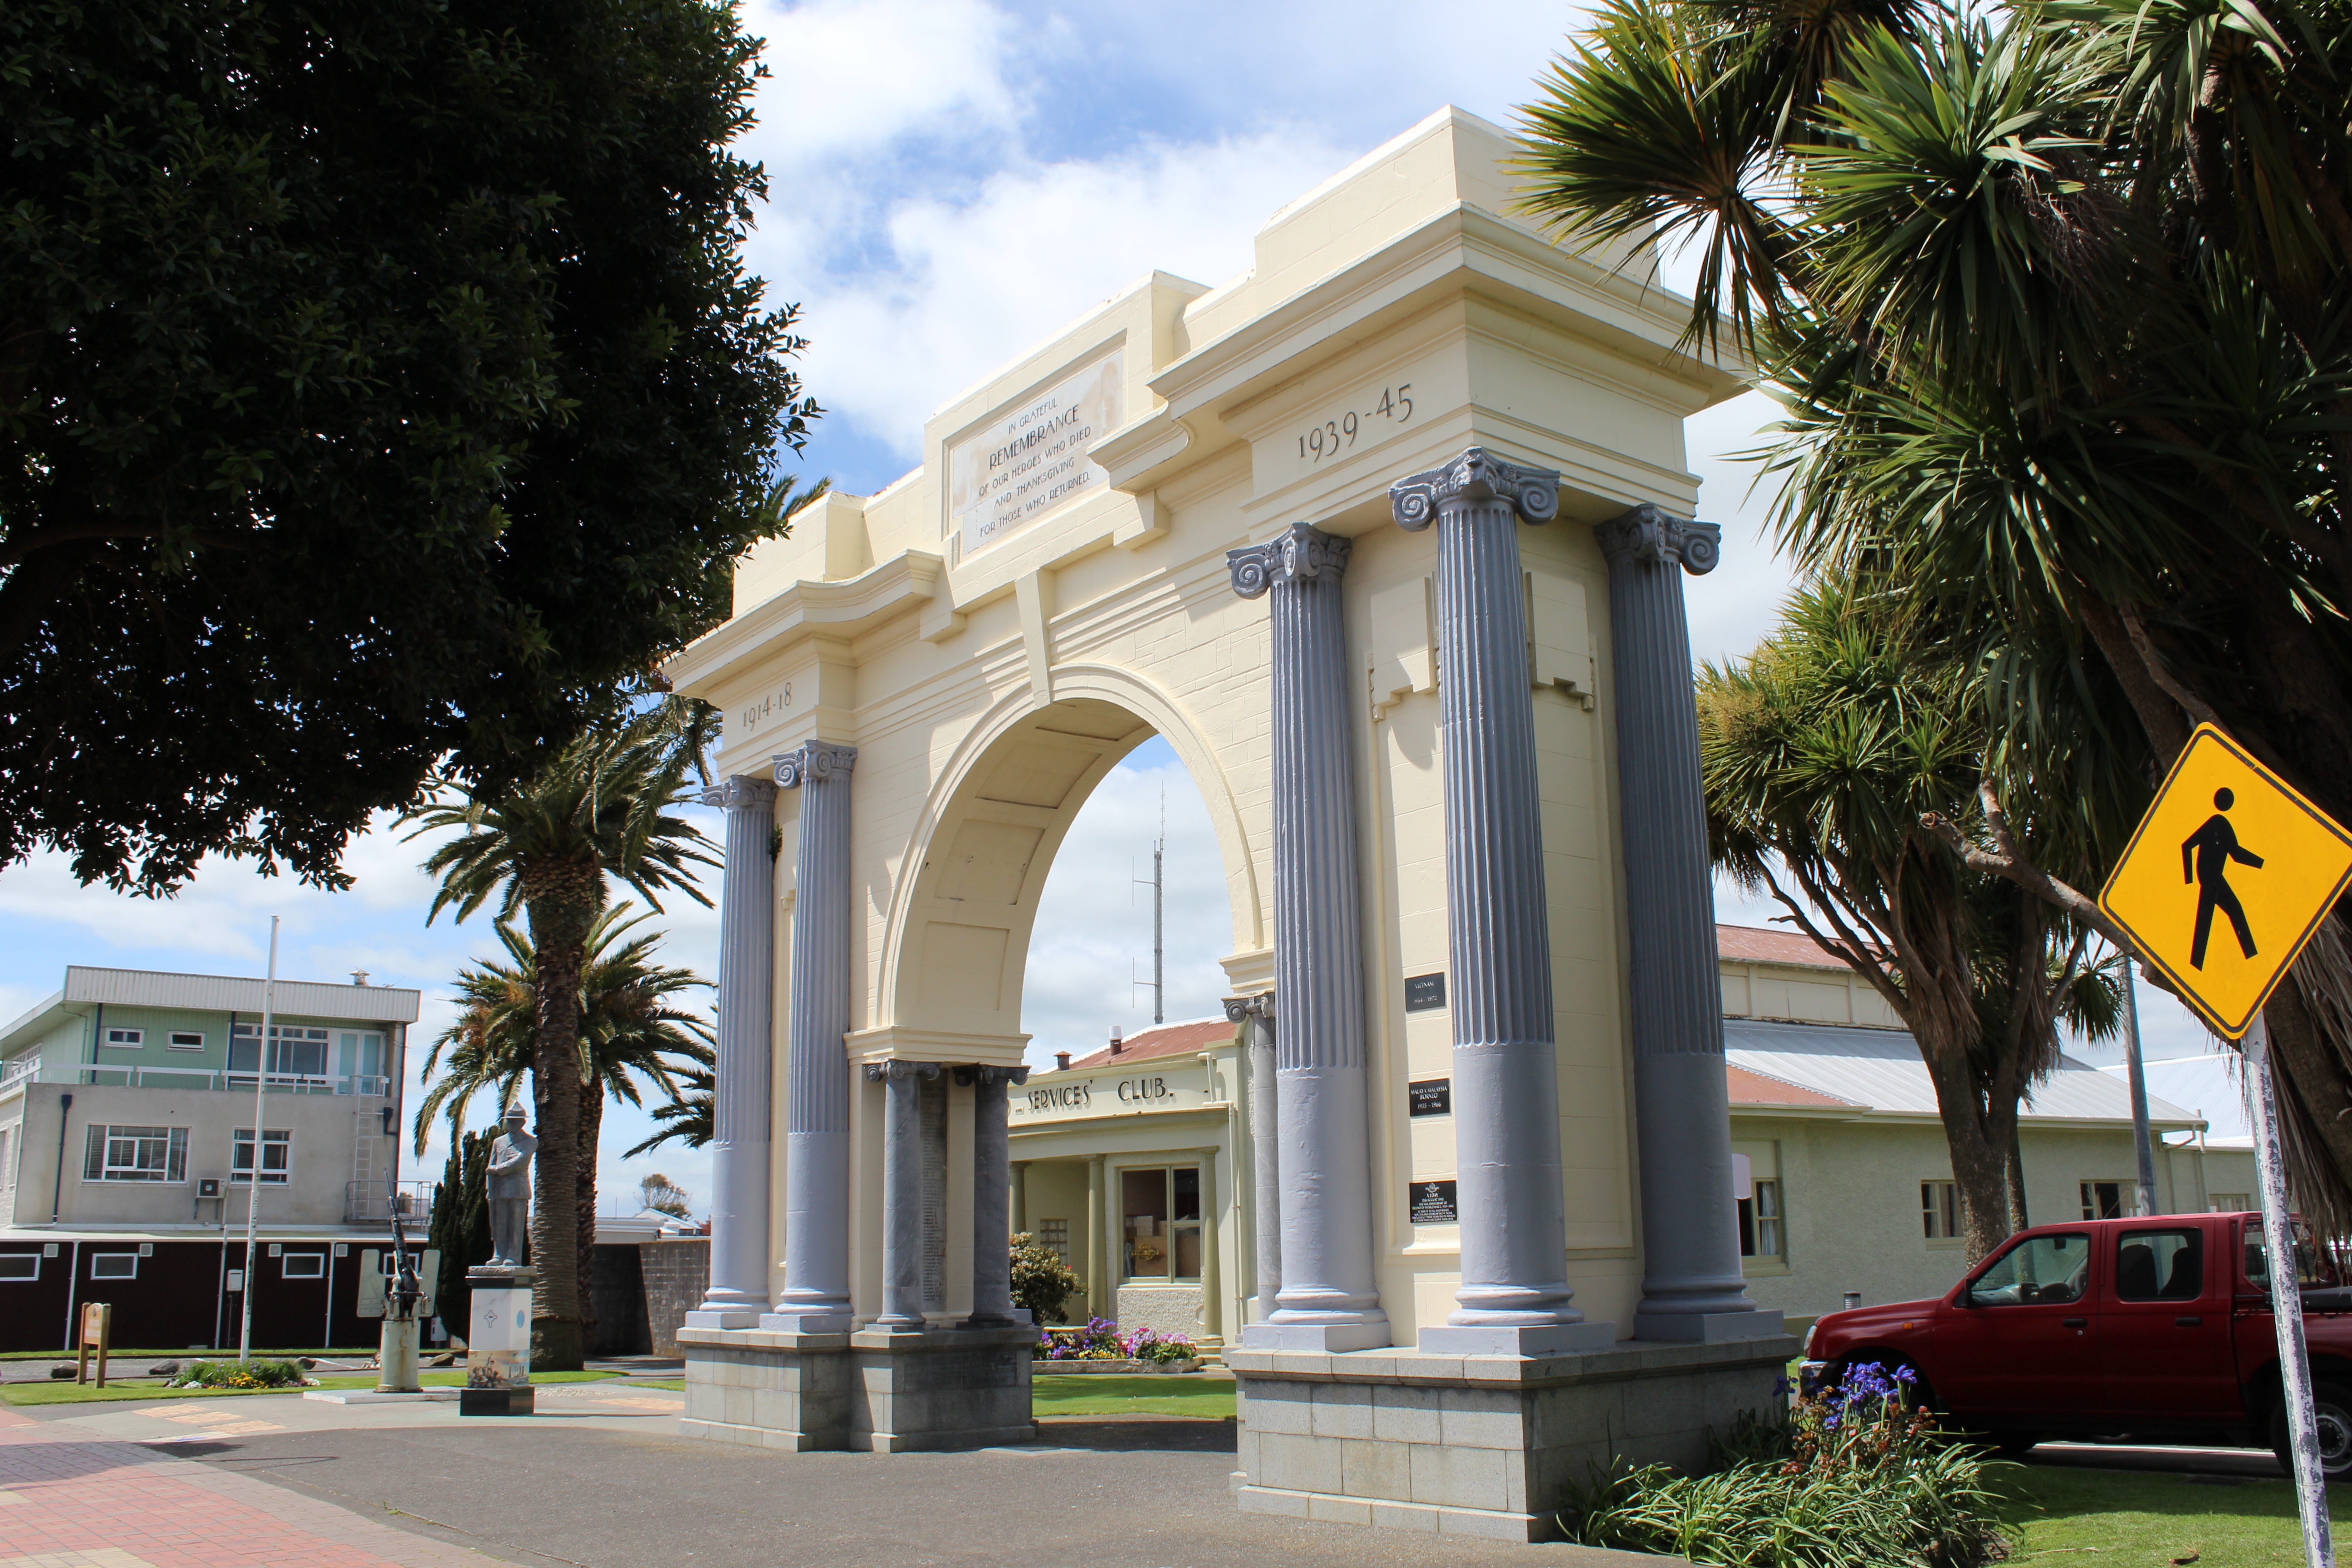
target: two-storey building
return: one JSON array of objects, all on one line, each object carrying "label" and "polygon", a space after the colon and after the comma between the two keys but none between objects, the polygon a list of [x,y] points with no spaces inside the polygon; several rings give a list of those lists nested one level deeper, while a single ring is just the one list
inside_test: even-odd
[{"label": "two-storey building", "polygon": [[362,1331],[331,1318],[332,1303],[355,1301],[354,1244],[377,1254],[395,1202],[422,1238],[429,1187],[388,1185],[397,1153],[407,1028],[420,1013],[417,990],[279,980],[265,1031],[262,979],[68,965],[60,989],[0,1032],[0,1321],[7,1349],[60,1343],[64,1316],[79,1300],[113,1300],[120,1342],[164,1348],[209,1346],[241,1316],[243,1234],[253,1205],[263,1251],[255,1311],[270,1315],[270,1343],[337,1343]]}]

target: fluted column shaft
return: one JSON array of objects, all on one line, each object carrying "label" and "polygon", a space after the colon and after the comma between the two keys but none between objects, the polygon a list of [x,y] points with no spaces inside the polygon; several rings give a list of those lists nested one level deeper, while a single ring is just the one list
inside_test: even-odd
[{"label": "fluted column shaft", "polygon": [[1009,1087],[1025,1079],[1028,1068],[973,1068],[973,1158],[974,1162],[971,1311],[961,1326],[977,1329],[1013,1326],[1010,1271],[1010,1222],[1012,1167],[1009,1136]]},{"label": "fluted column shaft", "polygon": [[1363,972],[1350,717],[1353,709],[1339,582],[1351,545],[1300,522],[1269,543],[1229,552],[1234,587],[1244,597],[1270,596],[1275,982],[1284,1023],[1276,1043],[1278,1122],[1285,1152],[1280,1204],[1280,1285],[1274,1312],[1246,1331],[1246,1342],[1277,1348],[1341,1351],[1389,1343],[1389,1330],[1375,1284],[1370,1195]]},{"label": "fluted column shaft", "polygon": [[852,1326],[849,1233],[851,1079],[845,1039],[850,1026],[853,983],[850,794],[856,748],[812,741],[774,759],[778,783],[801,794],[788,1026],[785,1161],[784,1289],[762,1328],[813,1333],[846,1332]]},{"label": "fluted column shaft", "polygon": [[1282,1279],[1280,1226],[1281,1159],[1274,995],[1270,991],[1254,996],[1228,998],[1224,1005],[1229,1020],[1245,1024],[1253,1168],[1251,1215],[1255,1272],[1253,1295],[1255,1302],[1255,1321],[1264,1321],[1274,1309]]},{"label": "fluted column shaft", "polygon": [[1780,1331],[1780,1314],[1759,1312],[1745,1290],[1738,1246],[1707,829],[1682,574],[1710,572],[1719,560],[1719,530],[1642,506],[1596,531],[1610,566],[1613,685],[1629,942],[1629,981],[1644,1266],[1636,1337],[1672,1340],[1740,1338]]},{"label": "fluted column shaft", "polygon": [[713,1194],[709,1281],[702,1304],[688,1320],[697,1327],[750,1328],[769,1305],[768,1225],[771,1163],[774,867],[772,852],[775,787],[764,779],[736,775],[705,795],[704,801],[724,811],[723,851],[711,1155]]},{"label": "fluted column shaft", "polygon": [[872,1327],[893,1332],[922,1332],[926,1325],[922,1296],[922,1223],[920,1082],[940,1073],[937,1064],[891,1061],[867,1065],[867,1076],[885,1084],[882,1312]]},{"label": "fluted column shaft", "polygon": [[1530,1353],[1601,1341],[1614,1331],[1585,1324],[1565,1279],[1566,1239],[1551,967],[1524,583],[1517,531],[1521,521],[1542,523],[1557,510],[1557,473],[1509,465],[1474,447],[1445,467],[1412,477],[1391,488],[1396,521],[1409,530],[1438,527],[1437,604],[1454,1129],[1462,1280],[1446,1329],[1423,1330],[1422,1347],[1487,1353]]}]

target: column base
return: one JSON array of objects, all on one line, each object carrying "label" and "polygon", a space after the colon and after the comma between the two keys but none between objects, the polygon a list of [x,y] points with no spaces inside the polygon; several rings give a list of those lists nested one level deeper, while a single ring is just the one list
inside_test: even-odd
[{"label": "column base", "polygon": [[1030,1367],[1037,1330],[1019,1328],[818,1335],[752,1331],[680,1330],[677,1342],[687,1360],[686,1407],[679,1435],[787,1452],[845,1451],[891,1453],[965,1449],[1034,1441]]},{"label": "column base", "polygon": [[1243,1328],[1241,1345],[1251,1350],[1324,1354],[1343,1353],[1387,1347],[1392,1343],[1392,1330],[1384,1316],[1372,1321],[1333,1323],[1251,1323]]},{"label": "column base", "polygon": [[1573,1323],[1541,1325],[1434,1325],[1419,1330],[1416,1349],[1423,1354],[1454,1356],[1480,1355],[1530,1357],[1611,1350],[1618,1340],[1613,1323],[1590,1321]]},{"label": "column base", "polygon": [[760,1325],[763,1314],[757,1309],[740,1307],[714,1307],[707,1305],[685,1313],[681,1326],[697,1329],[732,1330],[748,1329]]},{"label": "column base", "polygon": [[1775,1309],[1717,1313],[1636,1313],[1633,1336],[1636,1341],[1694,1343],[1717,1343],[1761,1339],[1786,1333],[1784,1313]]},{"label": "column base", "polygon": [[[846,1310],[836,1310],[779,1311],[761,1313],[755,1325],[761,1331],[802,1336],[845,1335],[854,1331],[856,1325],[854,1314]],[[706,1325],[694,1323],[690,1313],[688,1326],[739,1328],[748,1326],[741,1324]]]},{"label": "column base", "polygon": [[1517,1541],[1551,1540],[1570,1488],[1619,1458],[1696,1471],[1706,1460],[1710,1433],[1727,1432],[1743,1411],[1768,1412],[1786,1404],[1775,1390],[1797,1341],[1784,1335],[1735,1345],[1620,1343],[1610,1350],[1539,1356],[1434,1355],[1402,1349],[1321,1356],[1244,1350],[1227,1352],[1240,1396],[1235,1500],[1244,1511]]}]

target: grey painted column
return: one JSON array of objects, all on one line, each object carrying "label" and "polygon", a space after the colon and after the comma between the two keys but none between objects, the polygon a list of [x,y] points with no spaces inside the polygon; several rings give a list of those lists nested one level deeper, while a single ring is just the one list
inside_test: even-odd
[{"label": "grey painted column", "polygon": [[1375,1286],[1370,1209],[1364,995],[1350,718],[1354,707],[1345,647],[1340,580],[1351,545],[1303,523],[1294,523],[1272,542],[1228,552],[1234,589],[1244,598],[1270,595],[1275,978],[1284,1022],[1276,1044],[1278,1121],[1286,1154],[1280,1190],[1281,1281],[1272,1314],[1244,1331],[1250,1348],[1337,1352],[1388,1345],[1391,1333]]},{"label": "grey painted column", "polygon": [[937,1064],[893,1061],[867,1065],[867,1078],[885,1084],[882,1311],[871,1327],[893,1333],[920,1333],[926,1329],[922,1286],[922,1226],[920,1082],[940,1073]]},{"label": "grey painted column", "polygon": [[1087,1267],[1086,1291],[1088,1318],[1107,1315],[1115,1300],[1115,1270],[1118,1266],[1116,1247],[1106,1253],[1105,1233],[1107,1204],[1105,1157],[1098,1153],[1088,1156],[1088,1180],[1086,1252]]},{"label": "grey painted column", "polygon": [[1525,1354],[1602,1347],[1614,1342],[1613,1326],[1585,1322],[1565,1279],[1566,1231],[1558,1104],[1554,1007],[1524,583],[1516,528],[1552,518],[1558,504],[1558,474],[1508,464],[1475,447],[1444,467],[1402,479],[1390,490],[1396,521],[1410,531],[1438,526],[1437,603],[1454,1128],[1462,1279],[1447,1325],[1420,1330],[1421,1349],[1449,1353]]},{"label": "grey painted column", "polygon": [[853,983],[850,809],[855,748],[813,741],[773,759],[780,785],[801,792],[788,1024],[785,1164],[784,1286],[774,1310],[760,1319],[762,1329],[805,1333],[845,1333],[853,1327],[849,1240],[851,1082],[845,1037],[850,1025]]},{"label": "grey painted column", "polygon": [[1629,981],[1644,1270],[1634,1330],[1641,1340],[1705,1341],[1781,1333],[1782,1313],[1759,1310],[1745,1290],[1738,1245],[1708,842],[1682,573],[1706,574],[1719,560],[1719,530],[1643,506],[1597,528],[1610,566],[1612,662],[1629,941]]},{"label": "grey painted column", "polygon": [[978,1067],[973,1069],[972,1310],[961,1328],[992,1329],[1015,1326],[1010,1277],[1011,1189],[1013,1169],[1010,1160],[1008,1086],[1025,1080],[1026,1068]]},{"label": "grey painted column", "polygon": [[725,812],[711,1155],[713,1192],[709,1281],[704,1300],[684,1321],[696,1328],[749,1328],[769,1308],[769,1207],[771,1156],[774,880],[774,785],[764,779],[738,775],[705,794],[704,801]]},{"label": "grey painted column", "polygon": [[1010,1226],[1014,1234],[1027,1234],[1030,1230],[1025,1187],[1026,1173],[1029,1162],[1011,1162],[1011,1208]]},{"label": "grey painted column", "polygon": [[1275,995],[1270,992],[1246,997],[1228,998],[1224,1005],[1228,1020],[1248,1023],[1248,1079],[1252,1153],[1252,1227],[1255,1265],[1254,1321],[1263,1321],[1273,1310],[1281,1281],[1280,1210],[1280,1146],[1275,1035]]}]

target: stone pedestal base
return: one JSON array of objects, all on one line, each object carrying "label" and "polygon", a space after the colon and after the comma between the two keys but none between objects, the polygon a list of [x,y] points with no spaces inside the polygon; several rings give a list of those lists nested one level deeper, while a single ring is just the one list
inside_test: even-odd
[{"label": "stone pedestal base", "polygon": [[532,1415],[535,1412],[535,1388],[526,1384],[499,1388],[467,1387],[459,1390],[458,1412],[460,1415]]},{"label": "stone pedestal base", "polygon": [[467,1361],[467,1382],[459,1405],[459,1415],[532,1415],[534,1396],[530,1381],[533,1269],[493,1265],[478,1266],[467,1272],[471,1303]]},{"label": "stone pedestal base", "polygon": [[1568,1485],[1621,1456],[1635,1463],[1661,1461],[1689,1470],[1705,1462],[1708,1432],[1727,1433],[1741,1411],[1773,1408],[1776,1386],[1799,1342],[1782,1335],[1721,1344],[1622,1342],[1613,1349],[1539,1356],[1443,1356],[1400,1349],[1327,1355],[1235,1349],[1224,1358],[1238,1380],[1240,1415],[1235,1496],[1244,1511],[1529,1542],[1553,1539]]},{"label": "stone pedestal base", "polygon": [[864,1451],[891,1453],[956,1449],[1033,1442],[1031,1348],[1040,1337],[1034,1327],[978,1330],[935,1328],[918,1333],[807,1334],[762,1330],[680,1329],[677,1340],[687,1363],[686,1412],[678,1426],[682,1436],[787,1451]]}]

